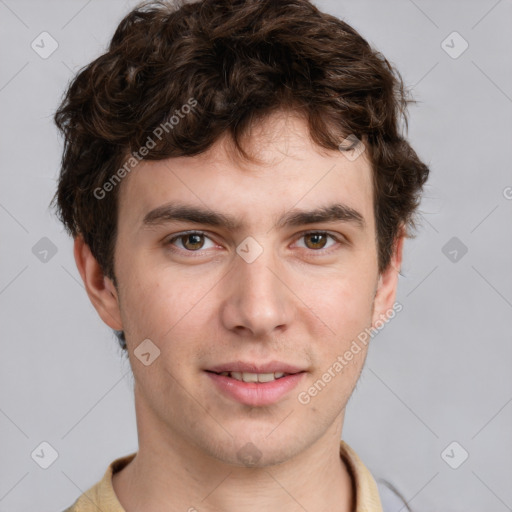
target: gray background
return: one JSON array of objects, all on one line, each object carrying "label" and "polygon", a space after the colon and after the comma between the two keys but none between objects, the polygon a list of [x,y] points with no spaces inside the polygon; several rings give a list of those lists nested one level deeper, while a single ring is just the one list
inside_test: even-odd
[{"label": "gray background", "polygon": [[[404,308],[373,340],[365,369],[348,407],[344,436],[377,478],[387,478],[401,491],[414,511],[465,511],[497,512],[512,510],[512,371],[511,330],[507,327],[512,311],[512,216],[512,89],[511,40],[512,2],[508,0],[452,1],[402,0],[322,1],[316,5],[347,20],[398,67],[419,104],[411,107],[409,137],[422,158],[432,167],[421,208],[422,216],[417,238],[406,242],[403,269],[397,299]],[[62,146],[51,118],[67,83],[76,71],[102,52],[121,18],[135,2],[89,0],[33,1],[0,0],[0,137],[2,186],[0,190],[0,309],[2,332],[0,367],[0,511],[60,511],[101,478],[110,461],[137,449],[131,374],[110,329],[101,322],[85,293],[72,256],[72,242],[47,208],[55,188]],[[58,50],[43,60],[30,45],[45,30],[58,42]],[[58,453],[58,459],[45,471],[30,456],[46,440]],[[57,252],[42,262],[33,248],[44,236],[51,240]],[[464,42],[450,33],[457,31],[470,46],[455,59]],[[455,470],[461,459],[465,449],[470,457]],[[458,443],[453,449],[441,453],[454,441]]]}]

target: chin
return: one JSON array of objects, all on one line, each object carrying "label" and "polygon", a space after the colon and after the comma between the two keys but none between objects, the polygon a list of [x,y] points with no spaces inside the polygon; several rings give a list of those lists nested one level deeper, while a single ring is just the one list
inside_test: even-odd
[{"label": "chin", "polygon": [[211,455],[226,464],[241,467],[265,467],[283,463],[293,457],[300,449],[294,436],[283,430],[281,437],[275,433],[268,435],[275,426],[270,429],[266,428],[265,433],[258,435],[252,430],[245,434],[238,432],[229,443],[219,443],[212,447],[208,447],[212,450]]}]

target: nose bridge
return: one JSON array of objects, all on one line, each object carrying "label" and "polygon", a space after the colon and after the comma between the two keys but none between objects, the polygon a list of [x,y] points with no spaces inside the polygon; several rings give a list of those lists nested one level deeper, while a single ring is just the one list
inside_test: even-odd
[{"label": "nose bridge", "polygon": [[283,328],[290,320],[291,307],[289,293],[286,287],[278,277],[282,271],[276,257],[269,246],[258,250],[253,240],[241,243],[237,250],[237,254],[232,271],[228,295],[224,304],[223,319],[226,327],[230,329],[249,330],[255,335],[264,335],[271,334],[274,329],[278,327]]},{"label": "nose bridge", "polygon": [[237,267],[237,271],[242,289],[250,293],[248,295],[256,299],[265,300],[275,298],[276,293],[278,293],[277,286],[279,282],[276,277],[277,272],[275,258],[271,251],[268,249],[251,262],[247,262],[242,258],[236,263]]}]

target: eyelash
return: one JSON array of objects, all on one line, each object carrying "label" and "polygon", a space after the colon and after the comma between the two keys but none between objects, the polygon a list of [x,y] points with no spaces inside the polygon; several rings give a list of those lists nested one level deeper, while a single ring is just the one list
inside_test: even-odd
[{"label": "eyelash", "polygon": [[[202,256],[204,251],[209,249],[195,251],[184,249],[176,249],[173,242],[182,238],[188,235],[201,235],[211,240],[211,239],[206,232],[192,230],[179,233],[166,241],[165,245],[170,247],[173,252],[182,254],[185,253],[192,255]],[[298,240],[308,235],[313,235],[317,234],[322,235],[326,235],[332,239],[340,245],[347,243],[343,239],[325,231],[306,231],[299,234]],[[300,248],[311,252],[323,255],[329,254],[335,250],[336,250],[340,247],[333,246],[327,249],[317,249],[319,250],[304,248]]]}]

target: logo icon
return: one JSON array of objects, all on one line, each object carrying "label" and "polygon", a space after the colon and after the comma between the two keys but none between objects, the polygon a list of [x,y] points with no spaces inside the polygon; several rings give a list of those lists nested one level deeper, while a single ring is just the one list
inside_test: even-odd
[{"label": "logo icon", "polygon": [[251,442],[247,442],[237,453],[237,457],[244,465],[249,466],[253,466],[257,464],[261,457],[263,453]]},{"label": "logo icon", "polygon": [[441,250],[450,261],[457,263],[468,251],[468,247],[458,238],[454,236],[443,246]]},{"label": "logo icon", "polygon": [[441,457],[452,469],[456,469],[460,467],[469,457],[469,453],[457,442],[453,441],[441,452]]},{"label": "logo icon", "polygon": [[148,338],[142,342],[138,345],[134,351],[134,355],[146,366],[150,365],[159,357],[160,353],[160,349]]},{"label": "logo icon", "polygon": [[59,45],[57,41],[47,32],[43,31],[33,40],[31,44],[31,48],[43,59],[48,59],[57,49]]},{"label": "logo icon", "polygon": [[263,248],[252,236],[247,237],[237,246],[236,251],[247,263],[251,263],[257,259],[263,252]]},{"label": "logo icon", "polygon": [[51,260],[57,252],[57,247],[48,237],[42,237],[32,248],[32,252],[42,263],[46,263]]},{"label": "logo icon", "polygon": [[354,134],[350,134],[344,139],[342,141],[338,146],[339,151],[350,161],[354,161],[364,152],[366,148],[363,142]]},{"label": "logo icon", "polygon": [[453,31],[441,42],[441,48],[453,59],[457,59],[466,51],[469,46],[468,42],[464,39],[460,33]]},{"label": "logo icon", "polygon": [[52,465],[58,457],[58,452],[47,441],[43,441],[31,452],[31,457],[42,469],[46,469]]}]

